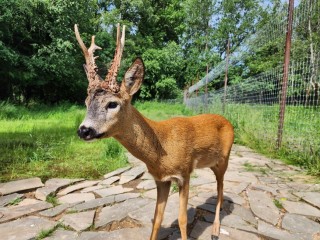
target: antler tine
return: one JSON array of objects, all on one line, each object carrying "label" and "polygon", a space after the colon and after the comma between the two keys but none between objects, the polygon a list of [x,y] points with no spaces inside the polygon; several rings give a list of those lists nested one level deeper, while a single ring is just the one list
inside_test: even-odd
[{"label": "antler tine", "polygon": [[119,87],[116,81],[116,79],[118,72],[124,47],[125,37],[125,26],[123,26],[121,37],[120,36],[120,25],[119,23],[117,27],[117,31],[116,48],[114,58],[112,62],[112,64],[109,70],[105,80],[106,84],[108,85],[110,89],[112,89],[116,92],[120,91],[119,90]]},{"label": "antler tine", "polygon": [[78,30],[78,26],[79,25],[75,24],[74,27],[76,38],[85,56],[85,58],[88,54],[88,50],[82,40]]},{"label": "antler tine", "polygon": [[75,34],[78,42],[84,54],[85,58],[86,64],[84,65],[87,76],[89,83],[89,88],[99,83],[101,79],[101,78],[97,73],[98,68],[95,62],[96,57],[94,55],[95,50],[100,50],[101,48],[95,44],[95,36],[92,36],[91,43],[91,44],[88,50],[87,48],[83,42],[79,33],[77,24],[76,23],[74,27],[75,31]]}]

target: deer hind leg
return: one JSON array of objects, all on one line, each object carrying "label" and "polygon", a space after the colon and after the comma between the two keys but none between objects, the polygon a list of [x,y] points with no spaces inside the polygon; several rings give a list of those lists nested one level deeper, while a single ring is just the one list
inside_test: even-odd
[{"label": "deer hind leg", "polygon": [[154,218],[152,233],[150,239],[151,240],[156,240],[160,229],[163,218],[164,212],[168,197],[170,189],[171,183],[170,181],[166,182],[156,181],[157,189],[157,200],[156,207],[155,211]]},{"label": "deer hind leg", "polygon": [[217,183],[217,193],[218,193],[217,197],[217,201],[215,215],[214,221],[213,223],[212,234],[211,238],[214,239],[218,239],[220,231],[220,209],[222,208],[223,200],[223,184],[224,176],[227,166],[227,164],[221,164],[221,165],[211,168],[213,171],[216,177]]},{"label": "deer hind leg", "polygon": [[178,218],[180,231],[181,233],[181,239],[183,240],[187,240],[187,207],[189,191],[189,181],[190,177],[185,177],[183,181],[184,182],[179,185],[179,216]]}]

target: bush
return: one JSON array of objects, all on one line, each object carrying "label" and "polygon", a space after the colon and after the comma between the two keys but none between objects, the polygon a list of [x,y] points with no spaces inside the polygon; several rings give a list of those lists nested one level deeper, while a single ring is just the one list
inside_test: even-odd
[{"label": "bush", "polygon": [[175,79],[171,78],[164,78],[156,83],[156,98],[159,99],[176,99],[179,94],[179,90],[176,83]]}]

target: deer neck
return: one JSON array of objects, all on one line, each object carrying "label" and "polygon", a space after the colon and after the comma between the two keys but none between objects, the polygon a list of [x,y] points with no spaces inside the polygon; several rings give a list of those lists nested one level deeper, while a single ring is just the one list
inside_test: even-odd
[{"label": "deer neck", "polygon": [[129,118],[125,120],[122,132],[113,137],[120,142],[129,152],[137,158],[146,163],[147,166],[152,168],[158,161],[161,156],[165,153],[161,145],[159,138],[159,133],[157,130],[157,123],[145,117],[140,113],[131,105],[128,114]]}]

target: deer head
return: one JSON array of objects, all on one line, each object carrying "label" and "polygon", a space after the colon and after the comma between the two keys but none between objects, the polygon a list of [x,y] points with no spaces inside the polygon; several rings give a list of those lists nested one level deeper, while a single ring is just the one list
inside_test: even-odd
[{"label": "deer head", "polygon": [[136,58],[125,74],[124,78],[120,86],[117,82],[117,75],[119,70],[122,54],[124,47],[125,27],[124,27],[120,38],[120,26],[118,23],[117,34],[117,38],[115,54],[110,68],[104,81],[98,74],[98,68],[95,62],[96,56],[94,56],[94,51],[102,49],[95,44],[95,37],[92,36],[91,44],[88,50],[80,36],[77,25],[75,25],[75,32],[77,40],[84,54],[86,64],[83,65],[89,82],[87,91],[88,95],[85,102],[86,103],[87,111],[86,117],[79,127],[78,132],[79,137],[85,140],[90,140],[114,136],[122,129],[124,129],[126,121],[130,115],[130,109],[132,96],[138,91],[142,83],[144,75],[144,65],[141,58]]}]

